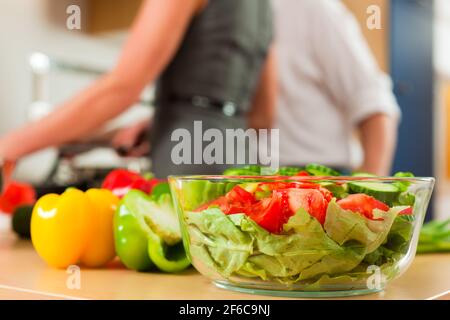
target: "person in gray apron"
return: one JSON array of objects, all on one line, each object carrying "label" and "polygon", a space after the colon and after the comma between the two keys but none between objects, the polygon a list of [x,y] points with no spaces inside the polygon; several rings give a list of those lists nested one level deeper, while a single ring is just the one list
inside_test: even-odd
[{"label": "person in gray apron", "polygon": [[[223,164],[174,164],[171,158],[171,152],[178,141],[171,141],[171,133],[178,128],[185,128],[191,133],[192,145],[191,156],[194,157],[193,141],[194,137],[193,127],[194,121],[201,121],[203,132],[210,128],[216,128],[224,133],[225,129],[247,128],[246,114],[249,110],[251,102],[272,37],[272,23],[270,6],[267,0],[211,0],[204,10],[194,18],[176,55],[161,77],[157,87],[156,111],[151,132],[151,150],[152,170],[158,177],[164,177],[170,174],[220,174],[227,166]],[[248,150],[238,150],[238,152],[245,152]]]},{"label": "person in gray apron", "polygon": [[58,146],[86,137],[123,112],[137,100],[142,90],[147,84],[159,79],[157,86],[157,108],[151,131],[151,145],[152,169],[159,178],[171,174],[204,173],[221,173],[224,165],[175,165],[171,160],[171,149],[174,144],[171,140],[171,133],[178,128],[186,128],[192,132],[193,120],[202,121],[203,129],[216,128],[221,130],[246,127],[248,114],[261,117],[269,113],[263,106],[270,106],[268,93],[272,92],[266,83],[270,82],[269,62],[272,55],[268,53],[272,37],[272,18],[269,0],[145,0],[134,23],[116,67],[82,92],[55,109],[49,116],[31,124],[27,124],[0,138],[0,160],[16,160],[35,151],[51,146]]}]

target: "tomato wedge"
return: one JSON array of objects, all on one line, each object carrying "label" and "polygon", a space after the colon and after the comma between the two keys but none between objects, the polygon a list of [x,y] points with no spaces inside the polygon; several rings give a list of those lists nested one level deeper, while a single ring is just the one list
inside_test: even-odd
[{"label": "tomato wedge", "polygon": [[283,225],[287,222],[289,218],[293,213],[290,209],[288,205],[288,197],[286,192],[280,191],[273,191],[272,196],[267,198],[263,199],[252,206],[249,213],[250,218],[257,223],[262,227],[268,231],[272,233],[279,233],[282,231]]},{"label": "tomato wedge", "polygon": [[275,190],[294,189],[292,188],[299,189],[316,189],[321,192],[325,199],[330,202],[334,195],[327,189],[322,187],[318,184],[310,182],[269,182],[267,183],[260,183],[257,190],[261,190],[267,189],[272,191]]},{"label": "tomato wedge", "polygon": [[230,209],[230,206],[225,196],[222,196],[214,200],[204,204],[196,209],[195,212],[200,212],[207,209],[211,207],[217,207],[223,212],[227,215]]},{"label": "tomato wedge", "polygon": [[256,201],[254,195],[246,190],[239,186],[235,186],[225,195],[226,199],[231,203],[238,203],[242,205],[250,205],[254,203]]},{"label": "tomato wedge", "polygon": [[375,219],[373,216],[373,210],[378,209],[384,211],[388,211],[390,207],[380,201],[379,201],[372,197],[365,194],[352,194],[343,199],[336,202],[343,209],[348,210],[359,213],[372,220],[383,220],[381,219]]},{"label": "tomato wedge", "polygon": [[288,189],[287,193],[289,200],[289,206],[294,214],[299,208],[305,209],[310,215],[314,217],[323,225],[325,221],[326,213],[329,202],[319,190],[313,189]]},{"label": "tomato wedge", "polygon": [[236,186],[224,196],[222,196],[201,206],[195,210],[197,212],[202,211],[210,207],[217,207],[221,209],[221,211],[227,214],[245,213],[248,214],[252,205],[256,202],[255,197],[249,192],[239,186]]},{"label": "tomato wedge", "polygon": [[272,182],[268,183],[260,183],[255,192],[261,191],[265,195],[261,200],[257,200],[254,194],[247,191],[240,186],[236,186],[224,196],[222,196],[196,209],[197,213],[210,207],[217,207],[226,214],[231,214],[244,213],[266,230],[272,233],[278,233],[282,231],[283,226],[294,213],[300,208],[305,209],[309,214],[317,219],[322,225],[325,221],[326,211],[329,203],[333,197],[331,192],[317,184],[306,182]]},{"label": "tomato wedge", "polygon": [[410,205],[409,207],[405,209],[400,212],[399,211],[399,215],[412,215],[413,213],[413,209]]}]

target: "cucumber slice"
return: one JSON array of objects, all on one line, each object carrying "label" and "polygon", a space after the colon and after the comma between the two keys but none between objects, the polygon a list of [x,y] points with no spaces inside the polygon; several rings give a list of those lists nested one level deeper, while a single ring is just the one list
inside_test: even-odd
[{"label": "cucumber slice", "polygon": [[308,173],[314,176],[340,176],[341,174],[337,171],[328,167],[322,165],[316,164],[308,164],[305,168]]},{"label": "cucumber slice", "polygon": [[303,170],[302,168],[292,167],[280,167],[277,174],[281,176],[293,176],[297,174],[298,173]]},{"label": "cucumber slice", "polygon": [[375,182],[349,182],[348,184],[349,188],[352,193],[363,193],[371,196],[375,198],[380,201],[390,205],[397,200],[400,193],[399,189],[395,185],[387,183]]},{"label": "cucumber slice", "polygon": [[368,173],[362,172],[356,172],[352,173],[352,176],[359,177],[377,177],[376,175]]},{"label": "cucumber slice", "polygon": [[260,174],[256,172],[248,169],[240,168],[228,168],[230,169],[226,169],[223,173],[223,175],[228,176],[255,176]]},{"label": "cucumber slice", "polygon": [[262,173],[261,172],[262,167],[258,165],[249,165],[245,166],[241,169],[244,169],[254,173],[258,175]]},{"label": "cucumber slice", "polygon": [[398,172],[394,174],[394,177],[407,177],[405,178],[411,177],[411,178],[415,177],[413,173],[409,172]]},{"label": "cucumber slice", "polygon": [[[407,181],[396,181],[398,182],[394,182],[394,185],[402,192],[407,191],[411,183]],[[403,178],[410,178],[415,177],[413,176],[415,175],[410,172],[398,172],[394,174],[394,177]]]},{"label": "cucumber slice", "polygon": [[262,167],[258,165],[246,165],[248,166],[239,167],[235,167],[226,169],[223,173],[223,175],[233,176],[244,175],[248,176],[255,175],[261,175],[261,173]]}]

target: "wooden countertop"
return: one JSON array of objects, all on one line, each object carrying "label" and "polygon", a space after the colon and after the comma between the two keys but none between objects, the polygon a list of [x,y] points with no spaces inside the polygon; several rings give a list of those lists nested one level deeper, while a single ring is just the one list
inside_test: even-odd
[{"label": "wooden countertop", "polygon": [[[140,273],[127,270],[118,263],[113,263],[106,269],[81,269],[80,289],[69,289],[66,284],[70,275],[64,270],[57,270],[49,267],[38,257],[29,241],[19,240],[13,235],[9,233],[0,233],[0,299],[277,299],[276,297],[260,296],[238,293],[217,288],[206,278],[202,276],[193,269],[177,275],[173,275],[158,273]],[[363,296],[353,297],[353,299],[450,299],[450,254],[418,255],[411,266],[405,274],[390,284],[385,292]]]}]

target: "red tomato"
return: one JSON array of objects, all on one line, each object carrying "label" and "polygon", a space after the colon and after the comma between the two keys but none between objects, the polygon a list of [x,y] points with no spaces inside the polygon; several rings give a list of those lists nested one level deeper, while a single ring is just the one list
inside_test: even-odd
[{"label": "red tomato", "polygon": [[220,197],[201,206],[194,211],[201,211],[213,206],[219,207],[225,214],[247,213],[250,212],[250,208],[256,201],[253,195],[241,187],[240,186],[236,186],[224,196]]},{"label": "red tomato", "polygon": [[111,190],[117,197],[122,197],[132,189],[137,189],[142,191],[146,193],[150,193],[155,185],[161,182],[160,180],[156,179],[151,179],[147,180],[136,173],[128,170],[122,169],[117,169],[110,172],[105,179],[102,185],[102,188]]},{"label": "red tomato", "polygon": [[13,182],[8,183],[3,193],[0,197],[0,210],[6,213],[13,213],[15,210],[17,208],[24,205],[33,205],[36,201],[36,193],[34,189],[31,185],[24,183]]},{"label": "red tomato", "polygon": [[264,191],[270,191],[284,189],[288,187],[289,183],[285,182],[262,182],[258,184],[258,189]]},{"label": "red tomato", "polygon": [[305,171],[301,171],[299,172],[294,176],[309,176],[309,173]]},{"label": "red tomato", "polygon": [[378,209],[384,211],[388,211],[390,207],[380,201],[379,201],[372,197],[365,194],[352,194],[343,199],[336,202],[343,209],[348,210],[359,213],[363,215],[369,219],[375,220],[373,216],[373,210]]},{"label": "red tomato", "polygon": [[294,214],[299,208],[305,209],[310,215],[314,217],[322,224],[325,222],[326,213],[329,202],[319,190],[311,189],[288,189],[289,202],[289,206]]},{"label": "red tomato", "polygon": [[413,214],[413,209],[410,205],[409,207],[405,209],[400,212],[399,211],[399,215],[409,215]]},{"label": "red tomato", "polygon": [[193,211],[199,212],[207,209],[210,207],[217,207],[223,212],[226,214],[229,214],[230,208],[229,202],[228,201],[225,196],[222,196],[199,207],[195,210]]},{"label": "red tomato", "polygon": [[269,193],[269,196],[259,201],[256,200],[253,194],[238,186],[236,186],[224,196],[218,198],[196,209],[196,211],[201,211],[213,206],[220,208],[226,214],[244,213],[266,230],[272,233],[278,233],[282,231],[283,226],[294,213],[300,208],[304,208],[309,214],[313,216],[323,225],[328,204],[332,197],[332,193],[316,184],[312,183],[292,182],[274,182],[272,183],[262,183],[258,186],[257,190]]},{"label": "red tomato", "polygon": [[247,191],[241,187],[239,186],[235,186],[229,191],[225,197],[231,203],[238,203],[244,205],[250,205],[255,202],[255,198],[253,194]]},{"label": "red tomato", "polygon": [[266,230],[272,233],[278,233],[282,231],[282,226],[288,221],[289,217],[293,214],[288,205],[287,192],[273,191],[272,196],[268,198],[263,199],[254,205],[251,209],[249,216],[253,220]]},{"label": "red tomato", "polygon": [[310,182],[270,182],[266,183],[261,183],[259,187],[264,186],[269,189],[272,190],[278,190],[295,188],[298,189],[316,189],[321,192],[325,199],[329,202],[330,202],[333,197],[333,194],[327,189],[322,187],[318,184]]}]

